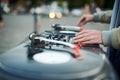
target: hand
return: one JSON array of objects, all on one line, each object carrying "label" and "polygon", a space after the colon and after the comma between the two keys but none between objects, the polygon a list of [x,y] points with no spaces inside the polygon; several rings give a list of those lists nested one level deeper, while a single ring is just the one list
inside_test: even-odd
[{"label": "hand", "polygon": [[77,24],[77,26],[82,26],[86,24],[88,22],[89,22],[93,20],[94,16],[90,14],[86,15],[84,15],[82,16]]},{"label": "hand", "polygon": [[102,35],[101,31],[95,30],[82,30],[81,32],[77,33],[73,39],[71,40],[75,40],[73,41],[77,43],[78,42],[82,42],[86,44],[101,44],[102,42]]}]

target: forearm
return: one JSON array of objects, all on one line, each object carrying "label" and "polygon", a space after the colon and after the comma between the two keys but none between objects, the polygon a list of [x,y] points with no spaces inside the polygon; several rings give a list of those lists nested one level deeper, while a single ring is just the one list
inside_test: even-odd
[{"label": "forearm", "polygon": [[120,49],[120,28],[116,28],[110,31],[103,31],[102,34],[102,41],[105,46],[111,46],[115,48],[116,49]]},{"label": "forearm", "polygon": [[94,17],[93,21],[97,22],[110,23],[112,13],[111,9],[110,11],[106,11],[98,13],[96,13],[95,12]]}]

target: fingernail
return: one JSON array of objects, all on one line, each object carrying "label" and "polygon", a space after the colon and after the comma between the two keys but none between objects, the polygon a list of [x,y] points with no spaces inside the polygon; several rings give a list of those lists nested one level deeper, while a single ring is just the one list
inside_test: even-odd
[{"label": "fingernail", "polygon": [[74,39],[72,37],[69,41],[70,43],[74,43]]},{"label": "fingernail", "polygon": [[77,36],[79,34],[77,33],[74,35]]}]

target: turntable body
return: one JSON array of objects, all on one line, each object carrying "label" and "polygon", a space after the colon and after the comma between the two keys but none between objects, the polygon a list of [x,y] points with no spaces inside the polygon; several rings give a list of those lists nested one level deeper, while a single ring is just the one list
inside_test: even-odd
[{"label": "turntable body", "polygon": [[[42,41],[40,42],[38,39],[36,40],[31,39],[31,43],[29,42],[24,43],[21,45],[4,53],[0,55],[0,78],[4,80],[28,80],[59,80],[84,80],[101,80],[105,79],[112,80],[117,80],[116,76],[104,53],[99,47],[98,45],[93,45],[83,46],[79,47],[81,54],[80,56],[76,57],[72,56],[77,53],[70,47],[56,43],[53,44],[53,42],[45,41],[46,42]],[[57,37],[56,36],[56,31],[54,32],[53,30],[52,34],[54,34],[54,36],[51,36],[51,32],[47,31],[41,35],[37,35],[37,37],[42,36],[43,37],[47,38],[47,40],[52,38],[52,40],[55,39],[55,40],[59,38],[59,40],[62,40],[68,43],[69,37],[73,37],[75,34],[75,32],[69,33],[69,34],[65,32],[57,33]],[[61,36],[61,34],[63,34],[66,36]],[[32,38],[36,39],[36,36]],[[58,35],[59,33],[60,35],[59,37]]]}]

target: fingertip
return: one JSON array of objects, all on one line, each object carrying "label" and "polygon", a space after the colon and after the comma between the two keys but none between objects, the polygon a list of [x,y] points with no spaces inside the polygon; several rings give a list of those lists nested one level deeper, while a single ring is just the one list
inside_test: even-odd
[{"label": "fingertip", "polygon": [[84,30],[83,26],[80,26],[80,29],[81,31]]},{"label": "fingertip", "polygon": [[77,36],[79,34],[77,33],[74,35]]}]

